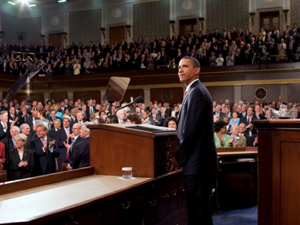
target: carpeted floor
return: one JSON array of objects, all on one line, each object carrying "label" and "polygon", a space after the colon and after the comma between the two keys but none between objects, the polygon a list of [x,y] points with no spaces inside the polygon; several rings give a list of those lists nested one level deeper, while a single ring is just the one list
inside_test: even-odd
[{"label": "carpeted floor", "polygon": [[257,225],[257,206],[254,206],[254,207],[239,209],[230,210],[221,212],[216,215],[213,215],[213,224],[216,225]]}]

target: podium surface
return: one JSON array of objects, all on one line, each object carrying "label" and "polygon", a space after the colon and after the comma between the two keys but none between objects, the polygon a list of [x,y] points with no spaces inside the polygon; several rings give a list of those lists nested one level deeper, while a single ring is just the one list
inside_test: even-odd
[{"label": "podium surface", "polygon": [[253,121],[254,126],[258,129],[258,139],[259,143],[258,152],[258,225],[285,225],[300,224],[300,193],[299,195],[300,186],[300,120],[288,119],[290,120],[281,119],[279,120],[257,120]]}]

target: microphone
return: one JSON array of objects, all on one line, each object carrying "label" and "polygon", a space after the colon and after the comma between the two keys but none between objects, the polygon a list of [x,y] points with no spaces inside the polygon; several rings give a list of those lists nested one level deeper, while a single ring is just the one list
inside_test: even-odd
[{"label": "microphone", "polygon": [[140,103],[144,101],[142,100],[144,100],[142,96],[139,96],[135,98],[134,101],[131,102],[117,109],[115,113],[121,109],[125,108],[135,103]]},{"label": "microphone", "polygon": [[118,111],[131,105],[135,103],[140,103],[144,101],[142,100],[144,100],[142,96],[139,96],[135,98],[134,101],[131,102],[117,109],[113,115],[114,121],[115,122],[117,121],[116,114]]}]

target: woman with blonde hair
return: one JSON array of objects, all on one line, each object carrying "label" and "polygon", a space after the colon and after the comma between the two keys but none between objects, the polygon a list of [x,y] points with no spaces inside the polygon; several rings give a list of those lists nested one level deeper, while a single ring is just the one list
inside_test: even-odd
[{"label": "woman with blonde hair", "polygon": [[10,180],[14,180],[26,178],[31,177],[34,166],[34,161],[33,152],[25,147],[25,142],[26,144],[27,139],[26,135],[22,134],[18,134],[14,137],[15,143],[15,148],[10,150],[9,153],[10,176]]}]

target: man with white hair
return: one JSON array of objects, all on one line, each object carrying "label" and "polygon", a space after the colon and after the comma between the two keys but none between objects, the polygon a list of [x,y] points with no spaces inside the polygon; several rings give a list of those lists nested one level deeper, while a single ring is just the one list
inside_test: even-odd
[{"label": "man with white hair", "polygon": [[7,111],[2,111],[0,114],[0,142],[4,143],[6,145],[7,141],[8,143],[6,134],[8,127],[8,123],[7,125],[8,119],[8,115]]},{"label": "man with white hair", "polygon": [[9,150],[12,149],[13,149],[17,146],[15,146],[15,142],[14,137],[18,134],[20,133],[20,128],[16,126],[13,126],[10,130],[9,146]]},{"label": "man with white hair", "polygon": [[117,123],[125,123],[126,114],[126,110],[124,109],[119,109],[121,110],[117,111],[116,115],[118,120]]},{"label": "man with white hair", "polygon": [[27,139],[26,144],[26,148],[29,149],[30,149],[30,140],[33,140],[34,139],[36,134],[35,133],[30,131],[30,127],[27,123],[23,123],[20,127],[20,133],[24,134],[25,136],[26,134]]},{"label": "man with white hair", "polygon": [[232,125],[230,129],[231,131],[231,136],[229,140],[229,142],[230,146],[235,147],[246,147],[246,138],[244,136],[240,135],[239,134],[239,127],[236,125]]},{"label": "man with white hair", "polygon": [[70,162],[70,169],[75,169],[85,167],[90,165],[90,129],[86,126],[94,123],[88,122],[83,123],[80,130],[80,137],[84,139],[79,143],[78,143],[73,151],[72,155],[72,159]]}]

